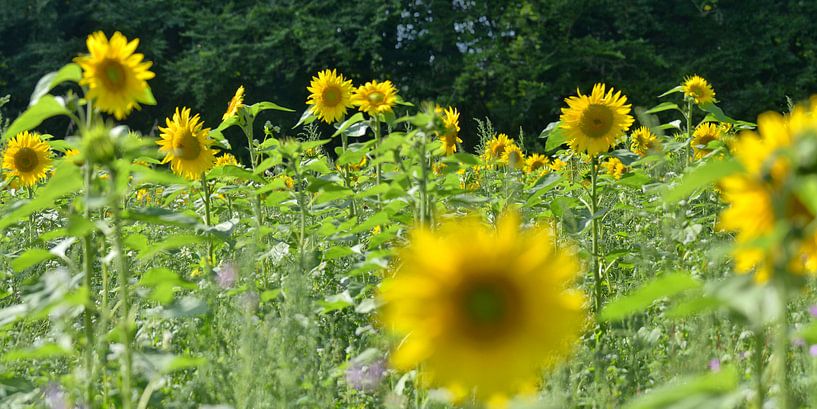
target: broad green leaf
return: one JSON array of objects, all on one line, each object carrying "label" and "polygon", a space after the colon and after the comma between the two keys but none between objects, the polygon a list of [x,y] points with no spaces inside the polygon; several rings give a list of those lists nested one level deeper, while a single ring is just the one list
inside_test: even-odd
[{"label": "broad green leaf", "polygon": [[4,354],[1,358],[5,361],[30,360],[56,358],[66,356],[71,354],[71,350],[65,348],[55,343],[48,343],[32,348],[12,350]]},{"label": "broad green leaf", "polygon": [[713,115],[718,121],[723,122],[734,124],[738,122],[734,119],[726,115],[720,107],[711,102],[707,102],[707,103],[699,105],[701,109]]},{"label": "broad green leaf", "polygon": [[364,120],[364,117],[362,113],[358,112],[338,126],[336,132],[331,137],[335,137],[346,131],[350,127],[355,124]]},{"label": "broad green leaf", "polygon": [[56,256],[49,251],[41,248],[30,248],[14,259],[11,263],[12,268],[17,272],[21,272],[44,261],[51,259]]},{"label": "broad green leaf", "polygon": [[546,142],[545,151],[550,152],[555,150],[567,142],[567,134],[557,123],[556,128],[549,132]]},{"label": "broad green leaf", "polygon": [[1,142],[5,141],[21,132],[35,128],[45,120],[52,117],[60,115],[71,115],[60,98],[58,99],[50,95],[44,95],[35,104],[31,106],[16,119],[11,124],[3,135]]},{"label": "broad green leaf", "polygon": [[675,408],[679,409],[710,408],[726,408],[735,406],[725,406],[722,402],[718,405],[718,400],[726,398],[737,389],[739,382],[739,375],[737,369],[730,365],[717,372],[713,372],[693,377],[687,377],[660,387],[653,391],[632,401],[623,408],[628,409],[660,409]]},{"label": "broad green leaf", "polygon": [[344,292],[330,296],[328,296],[323,300],[318,301],[317,303],[321,308],[319,312],[323,314],[335,311],[340,310],[353,306],[354,302],[351,296],[348,291],[344,291]]},{"label": "broad green leaf", "polygon": [[682,111],[676,103],[668,102],[663,102],[644,112],[646,114],[653,114],[669,110],[676,110],[680,112]]},{"label": "broad green leaf", "polygon": [[58,85],[64,82],[69,81],[77,83],[82,77],[81,67],[74,63],[68,63],[57,71],[49,73],[42,77],[38,82],[30,98],[29,106],[35,105],[40,99]]},{"label": "broad green leaf", "polygon": [[205,237],[191,234],[180,233],[180,234],[171,235],[161,242],[155,243],[143,252],[139,254],[138,258],[144,260],[150,258],[161,252],[187,246],[205,243],[207,240]]},{"label": "broad green leaf", "polygon": [[268,101],[263,101],[252,105],[247,108],[253,117],[257,116],[261,112],[267,110],[275,110],[287,112],[294,112],[294,110],[290,109]]},{"label": "broad green leaf", "polygon": [[166,186],[175,184],[182,185],[187,185],[191,183],[185,179],[178,176],[170,172],[162,170],[148,168],[143,166],[135,165],[131,167],[135,186],[136,185],[147,183],[152,183]]},{"label": "broad green leaf", "polygon": [[309,107],[304,111],[299,119],[299,120],[293,127],[293,129],[303,124],[309,124],[313,122],[318,118],[313,114],[312,107]]},{"label": "broad green leaf", "polygon": [[35,198],[3,216],[0,220],[0,231],[15,223],[19,222],[34,212],[55,206],[55,202],[61,197],[71,193],[75,193],[82,189],[82,180],[79,168],[68,162],[63,162],[57,169],[51,178],[45,186],[35,192]]},{"label": "broad green leaf", "polygon": [[628,295],[620,297],[606,305],[602,310],[599,317],[603,321],[615,321],[623,319],[633,314],[644,311],[654,302],[660,299],[674,295],[689,289],[699,287],[701,283],[685,273],[671,273],[659,277],[649,282],[639,289]]},{"label": "broad green leaf", "polygon": [[675,93],[680,92],[682,92],[683,88],[682,84],[677,86],[659,95],[659,98]]},{"label": "broad green leaf", "polygon": [[265,183],[264,179],[250,170],[233,165],[226,165],[212,168],[207,174],[208,179],[229,178],[236,178],[242,180],[254,181],[258,183]]},{"label": "broad green leaf", "polygon": [[674,203],[686,197],[697,189],[707,186],[720,180],[725,177],[740,171],[743,167],[736,161],[727,159],[725,160],[710,160],[699,166],[688,170],[685,174],[681,176],[677,184],[673,186],[663,194],[663,200],[668,203]]},{"label": "broad green leaf", "polygon": [[634,172],[623,176],[617,183],[622,185],[634,187],[638,188],[652,181],[650,177],[642,173],[638,172]]}]

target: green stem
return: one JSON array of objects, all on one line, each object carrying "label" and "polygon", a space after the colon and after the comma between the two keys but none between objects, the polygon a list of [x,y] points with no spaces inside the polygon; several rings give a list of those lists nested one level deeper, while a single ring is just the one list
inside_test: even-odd
[{"label": "green stem", "polygon": [[[85,336],[87,344],[85,363],[88,376],[86,387],[86,400],[89,407],[94,409],[95,405],[94,395],[95,363],[94,355],[95,339],[91,306],[95,304],[92,290],[93,286],[93,271],[92,266],[94,254],[92,244],[92,235],[89,232],[82,237],[83,255],[83,264],[84,284],[88,291],[89,295],[88,306],[84,309],[83,316],[83,321]],[[86,160],[84,168],[84,207],[83,214],[88,222],[91,218],[91,212],[89,206],[91,191],[93,170],[93,166],[91,162]]]},{"label": "green stem", "polygon": [[689,166],[691,155],[692,157],[692,146],[691,148],[692,140],[692,101],[691,99],[687,101],[686,120],[687,124],[687,145],[685,151],[686,152],[685,159],[685,166]]},{"label": "green stem", "polygon": [[591,223],[592,235],[592,266],[594,277],[594,309],[597,314],[601,312],[602,296],[602,285],[600,269],[599,250],[599,224],[596,215],[598,208],[598,194],[597,189],[598,167],[598,158],[594,155],[591,159],[591,215],[592,219]]},{"label": "green stem", "polygon": [[[346,187],[352,190],[352,185],[350,177],[350,168],[349,164],[343,165],[342,173]],[[354,195],[350,195],[350,217],[352,218],[356,217],[357,212],[356,207],[356,203],[354,199]],[[343,153],[347,152],[348,148],[348,135],[344,132],[342,132],[341,135]]]},{"label": "green stem", "polygon": [[[297,198],[300,211],[299,230],[299,261],[301,272],[306,275],[306,255],[305,251],[306,237],[306,199],[304,189],[297,189]],[[293,173],[295,174],[296,186],[300,187],[303,184],[302,177],[295,159],[291,160]]]},{"label": "green stem", "polygon": [[788,373],[788,368],[789,364],[788,359],[789,335],[787,306],[788,308],[788,291],[787,284],[782,276],[776,280],[781,303],[782,309],[778,318],[778,328],[776,332],[775,347],[775,354],[777,357],[777,373],[780,378],[779,380],[780,398],[778,408],[783,409],[787,409],[791,407],[790,397],[790,385]]},{"label": "green stem", "polygon": [[754,358],[755,372],[755,386],[756,388],[755,405],[757,409],[763,409],[765,398],[765,390],[763,382],[763,377],[764,365],[763,354],[765,347],[765,337],[762,329],[758,329],[755,334],[755,354]]},{"label": "green stem", "polygon": [[[202,189],[203,199],[205,210],[205,224],[208,228],[211,227],[211,213],[209,184],[207,182],[206,175],[203,173],[201,177],[201,181]],[[207,253],[206,266],[208,270],[212,270],[212,267],[214,262],[214,258],[212,242],[208,240],[207,249]]]},{"label": "green stem", "polygon": [[121,369],[122,381],[121,392],[123,409],[130,409],[132,405],[131,381],[132,377],[132,343],[130,325],[129,271],[127,257],[123,243],[122,224],[119,203],[115,198],[116,194],[116,173],[114,169],[109,169],[110,173],[111,190],[110,194],[113,196],[110,201],[113,225],[113,247],[117,269],[119,275],[121,319],[120,328],[124,348],[123,355],[123,361]]},{"label": "green stem", "polygon": [[426,155],[426,136],[424,132],[420,132],[421,141],[420,142],[420,153],[421,177],[419,183],[419,195],[420,199],[419,208],[419,226],[426,226],[428,219],[428,212],[427,205],[428,207],[427,191],[428,165]]},{"label": "green stem", "polygon": [[[30,247],[34,244],[34,232],[35,226],[34,215],[33,211],[28,218],[28,226],[29,239],[28,241]],[[33,187],[29,186],[28,185],[27,190],[29,200],[32,201],[34,197],[33,192]]]}]

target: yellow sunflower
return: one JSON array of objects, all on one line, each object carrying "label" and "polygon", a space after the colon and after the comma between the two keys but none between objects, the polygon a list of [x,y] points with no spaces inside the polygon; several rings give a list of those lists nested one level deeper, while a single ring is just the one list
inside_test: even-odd
[{"label": "yellow sunflower", "polygon": [[635,130],[631,135],[631,143],[630,147],[633,152],[643,157],[652,152],[661,151],[661,146],[656,135],[651,132],[649,128],[642,126]]},{"label": "yellow sunflower", "polygon": [[607,160],[600,165],[603,167],[607,173],[615,179],[619,180],[627,170],[627,168],[619,158],[612,157]]},{"label": "yellow sunflower", "polygon": [[530,174],[537,171],[541,171],[545,173],[548,171],[548,166],[550,163],[549,159],[545,156],[541,154],[537,153],[533,153],[527,157],[525,161],[525,165],[524,169],[526,173]]},{"label": "yellow sunflower", "polygon": [[[745,171],[725,178],[720,183],[721,198],[729,205],[721,214],[719,228],[736,233],[736,248],[733,253],[737,271],[744,274],[754,270],[756,282],[764,282],[772,277],[777,260],[783,252],[778,248],[761,248],[757,243],[774,232],[776,224],[784,220],[792,226],[804,229],[815,220],[815,215],[787,186],[792,174],[792,165],[784,151],[792,149],[797,139],[806,133],[817,134],[817,116],[813,105],[811,112],[798,105],[788,117],[771,112],[758,116],[758,132],[743,131],[732,147],[734,155]],[[800,240],[797,250],[788,267],[794,274],[817,273],[817,231],[812,230]]]},{"label": "yellow sunflower", "polygon": [[397,91],[392,82],[387,80],[383,82],[371,81],[357,88],[351,98],[351,102],[358,107],[360,111],[365,112],[371,116],[388,112],[392,112],[392,109],[397,101]]},{"label": "yellow sunflower", "polygon": [[486,142],[482,157],[487,161],[496,160],[500,160],[506,149],[511,146],[515,145],[514,141],[510,139],[505,133],[499,133],[498,135]]},{"label": "yellow sunflower", "polygon": [[74,58],[74,61],[82,67],[83,75],[80,84],[88,87],[87,97],[95,101],[96,106],[100,111],[115,115],[116,120],[122,120],[134,109],[140,109],[140,103],[152,103],[147,82],[155,76],[149,69],[153,63],[143,61],[143,54],[134,52],[139,43],[138,38],[128,42],[127,38],[119,32],[115,32],[109,41],[104,32],[98,31],[87,37],[86,44],[90,54]]},{"label": "yellow sunflower", "polygon": [[696,159],[701,159],[713,151],[707,148],[709,143],[716,140],[720,140],[723,134],[721,127],[714,123],[709,122],[701,124],[695,129],[690,143]]},{"label": "yellow sunflower", "polygon": [[456,108],[448,107],[443,113],[443,123],[445,128],[445,132],[439,136],[443,144],[443,149],[446,155],[451,155],[457,151],[457,143],[462,143],[462,141],[457,134],[460,130],[459,121],[459,113]]},{"label": "yellow sunflower", "polygon": [[239,109],[244,106],[244,96],[245,90],[243,86],[239,86],[231,100],[229,101],[226,112],[223,115],[222,120],[225,120],[237,114]]},{"label": "yellow sunflower", "polygon": [[228,153],[224,153],[215,159],[214,167],[218,167],[230,165],[235,166],[239,166],[237,159],[232,154]]},{"label": "yellow sunflower", "polygon": [[697,75],[693,75],[692,77],[687,77],[682,85],[682,90],[686,98],[692,99],[695,103],[699,105],[711,102],[715,102],[715,92],[709,83],[703,78]]},{"label": "yellow sunflower", "polygon": [[6,172],[6,179],[16,178],[22,186],[29,187],[34,185],[39,181],[47,177],[47,172],[50,168],[52,154],[50,146],[48,143],[42,140],[39,134],[27,131],[23,131],[8,141],[8,143],[3,155],[2,167]]},{"label": "yellow sunflower", "polygon": [[550,164],[550,169],[555,172],[558,172],[568,165],[568,164],[559,158],[555,158]]},{"label": "yellow sunflower", "polygon": [[310,85],[307,90],[311,93],[307,100],[307,104],[312,105],[312,110],[315,115],[326,123],[333,123],[343,118],[349,107],[352,107],[351,98],[353,87],[351,80],[346,80],[342,74],[337,74],[336,70],[325,69],[319,72],[317,76],[312,78]]},{"label": "yellow sunflower", "polygon": [[401,340],[391,356],[391,364],[399,370],[409,370],[419,366],[422,380],[426,385],[446,387],[457,396],[472,395],[485,402],[499,402],[535,384],[543,369],[550,369],[569,355],[586,323],[585,298],[581,292],[570,288],[579,273],[579,262],[574,254],[555,245],[556,239],[550,229],[542,228],[520,231],[519,217],[514,213],[505,213],[495,229],[484,225],[474,217],[445,222],[437,231],[418,229],[411,232],[409,245],[399,252],[400,265],[394,275],[383,282],[379,296],[384,305],[380,316],[382,324]]},{"label": "yellow sunflower", "polygon": [[590,95],[582,95],[580,91],[576,91],[578,95],[564,99],[569,108],[562,108],[561,127],[565,130],[567,137],[567,142],[574,151],[595,155],[608,151],[611,146],[615,144],[616,140],[626,132],[634,121],[630,115],[631,105],[627,103],[626,96],[621,95],[621,91],[615,92],[612,86],[607,92],[605,84],[595,84]]},{"label": "yellow sunflower", "polygon": [[501,163],[515,169],[522,169],[525,165],[526,158],[524,154],[521,149],[515,144],[514,144],[507,147],[504,151],[500,159],[500,163]]},{"label": "yellow sunflower", "polygon": [[209,128],[204,128],[198,114],[191,117],[191,110],[187,108],[177,108],[172,118],[166,118],[167,128],[160,127],[161,139],[157,142],[160,146],[160,152],[164,153],[165,157],[162,163],[170,162],[173,172],[186,178],[192,180],[200,178],[202,174],[208,171],[215,165],[215,150],[211,149],[212,141],[208,136]]}]

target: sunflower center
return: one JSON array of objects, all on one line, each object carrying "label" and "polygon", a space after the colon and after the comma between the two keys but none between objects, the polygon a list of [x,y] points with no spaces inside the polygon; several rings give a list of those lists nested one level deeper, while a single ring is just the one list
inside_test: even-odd
[{"label": "sunflower center", "polygon": [[383,103],[385,96],[382,92],[378,92],[377,91],[370,93],[368,96],[368,100],[371,104],[375,105],[379,105]]},{"label": "sunflower center", "polygon": [[545,164],[543,161],[539,160],[534,160],[536,161],[532,161],[530,165],[530,169],[533,171],[538,170],[538,169],[543,167]]},{"label": "sunflower center", "polygon": [[519,293],[504,279],[491,279],[489,280],[479,280],[465,284],[459,292],[457,299],[462,320],[464,334],[476,340],[488,340],[500,335],[511,326],[519,312]]},{"label": "sunflower center", "polygon": [[701,136],[698,140],[697,148],[702,151],[710,152],[710,149],[707,149],[709,143],[717,139],[716,136],[710,134],[706,134],[706,135]]},{"label": "sunflower center", "polygon": [[498,144],[494,146],[492,150],[493,156],[497,157],[503,154],[506,148],[506,145],[502,144]]},{"label": "sunflower center", "polygon": [[112,59],[106,59],[101,63],[100,70],[102,74],[101,79],[107,89],[114,90],[120,90],[125,87],[126,81],[126,74],[123,66],[119,61]]},{"label": "sunflower center", "polygon": [[197,138],[189,132],[185,132],[181,137],[176,139],[174,146],[174,154],[179,158],[186,160],[193,160],[199,157],[202,150],[202,148]]},{"label": "sunflower center", "polygon": [[590,104],[583,113],[580,123],[580,128],[582,132],[592,138],[600,138],[607,134],[611,129],[613,124],[614,118],[612,110],[605,105],[595,104]]},{"label": "sunflower center", "polygon": [[805,226],[814,221],[815,216],[798,197],[792,196],[788,203],[788,207],[786,210],[787,215],[796,225]]},{"label": "sunflower center", "polygon": [[14,156],[14,161],[15,167],[18,172],[27,173],[32,171],[38,166],[39,160],[36,152],[32,149],[28,147],[24,147],[19,149]]},{"label": "sunflower center", "polygon": [[323,101],[326,106],[333,107],[337,105],[341,102],[341,91],[336,87],[330,86],[325,89],[322,93],[322,97]]}]

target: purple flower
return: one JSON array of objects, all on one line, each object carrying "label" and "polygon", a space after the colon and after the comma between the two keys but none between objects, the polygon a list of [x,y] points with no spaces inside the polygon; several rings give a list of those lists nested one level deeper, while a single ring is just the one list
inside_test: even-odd
[{"label": "purple flower", "polygon": [[814,317],[817,318],[817,305],[812,305],[809,309],[809,313]]},{"label": "purple flower", "polygon": [[813,345],[810,346],[809,352],[811,356],[817,358],[817,344]]},{"label": "purple flower", "polygon": [[796,347],[798,347],[805,346],[806,344],[804,339],[800,338],[793,338],[791,341],[792,345]]},{"label": "purple flower", "polygon": [[720,360],[716,358],[713,358],[709,363],[709,369],[713,372],[719,372],[720,370]]},{"label": "purple flower", "polygon": [[237,280],[238,276],[238,267],[234,263],[230,262],[225,262],[218,267],[216,271],[216,281],[219,286],[223,289],[227,289],[232,288]]},{"label": "purple flower", "polygon": [[378,386],[386,371],[385,365],[383,359],[379,359],[371,363],[366,364],[357,362],[352,362],[345,372],[346,383],[358,390],[365,392],[369,392],[373,390]]},{"label": "purple flower", "polygon": [[54,382],[50,382],[44,389],[44,395],[46,406],[50,409],[69,409],[69,405],[67,401],[66,394],[63,389],[58,383]]}]

